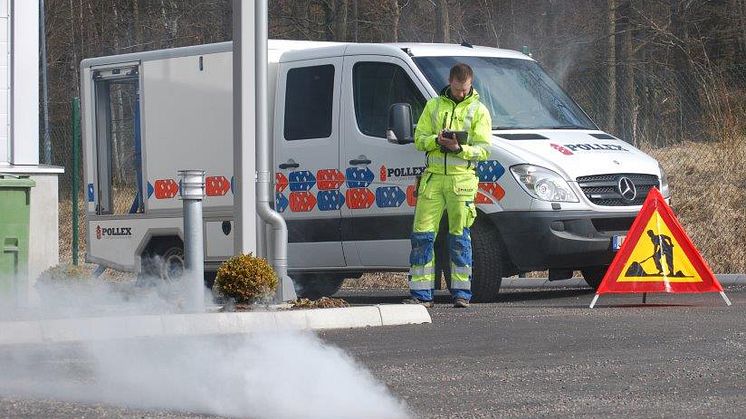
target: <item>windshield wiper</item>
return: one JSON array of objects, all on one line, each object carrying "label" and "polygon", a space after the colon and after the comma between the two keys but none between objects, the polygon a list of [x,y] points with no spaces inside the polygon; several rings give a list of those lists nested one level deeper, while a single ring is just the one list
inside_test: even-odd
[{"label": "windshield wiper", "polygon": [[592,129],[587,127],[573,124],[568,124],[566,125],[561,125],[542,127],[535,127],[531,129],[583,129],[585,130]]}]

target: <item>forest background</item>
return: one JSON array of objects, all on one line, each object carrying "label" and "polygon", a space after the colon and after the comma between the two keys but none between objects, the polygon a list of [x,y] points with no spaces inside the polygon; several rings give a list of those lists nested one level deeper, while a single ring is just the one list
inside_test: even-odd
[{"label": "forest background", "polygon": [[[454,42],[528,51],[603,129],[657,157],[668,173],[673,195],[673,207],[690,236],[717,273],[746,273],[746,13],[746,0],[272,0],[268,1],[270,38],[365,42]],[[48,57],[51,163],[68,168],[61,181],[61,259],[70,258],[71,99],[79,94],[79,63],[84,58],[226,41],[232,38],[232,0],[45,0],[45,21]]]}]

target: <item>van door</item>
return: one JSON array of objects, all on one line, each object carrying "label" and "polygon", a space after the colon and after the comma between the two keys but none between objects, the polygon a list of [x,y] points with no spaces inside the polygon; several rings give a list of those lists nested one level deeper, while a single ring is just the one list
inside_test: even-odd
[{"label": "van door", "polygon": [[274,155],[276,190],[275,208],[286,220],[288,227],[288,258],[289,268],[308,268],[342,267],[346,264],[342,249],[340,226],[341,208],[345,201],[340,190],[343,183],[343,174],[338,171],[339,151],[339,113],[342,58],[331,58],[298,62],[281,63],[278,74],[278,90],[275,111],[276,118]]},{"label": "van door", "polygon": [[426,89],[416,78],[413,71],[403,60],[393,57],[365,55],[345,57],[345,70],[342,105],[345,121],[342,137],[340,167],[344,168],[346,179],[345,206],[343,210],[343,240],[346,255],[357,254],[361,267],[400,268],[409,266],[410,237],[415,205],[414,187],[415,179],[425,168],[424,154],[416,150],[413,144],[399,145],[388,143],[384,135],[387,128],[389,107],[395,103],[411,103],[414,121],[418,120],[426,102],[424,93]]},{"label": "van door", "polygon": [[92,70],[95,101],[94,137],[95,147],[96,178],[95,191],[88,192],[95,197],[95,210],[97,215],[109,215],[126,216],[145,212],[145,203],[143,197],[143,174],[140,121],[141,109],[139,81],[139,64],[133,64]]}]

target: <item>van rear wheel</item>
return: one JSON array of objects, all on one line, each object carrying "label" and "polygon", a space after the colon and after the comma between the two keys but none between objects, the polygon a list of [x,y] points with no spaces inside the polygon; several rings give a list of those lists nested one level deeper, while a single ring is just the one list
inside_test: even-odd
[{"label": "van rear wheel", "polygon": [[173,283],[180,281],[184,273],[184,251],[182,243],[178,240],[172,239],[155,241],[151,243],[141,257],[141,271],[137,279],[137,285],[144,286],[151,286],[156,285],[160,282]]},{"label": "van rear wheel", "polygon": [[494,302],[498,297],[499,290],[504,272],[504,265],[503,261],[504,251],[497,230],[483,217],[478,217],[471,229],[471,237],[473,257],[472,284],[472,302]]},{"label": "van rear wheel", "polygon": [[342,284],[344,277],[338,275],[328,274],[297,274],[292,277],[296,293],[299,298],[307,298],[311,300],[315,300],[324,297],[330,297],[338,291]]}]

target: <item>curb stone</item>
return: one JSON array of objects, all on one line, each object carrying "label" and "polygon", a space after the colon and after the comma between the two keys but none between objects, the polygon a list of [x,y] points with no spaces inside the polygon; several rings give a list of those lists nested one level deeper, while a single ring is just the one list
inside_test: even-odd
[{"label": "curb stone", "polygon": [[376,305],[371,306],[339,308],[258,312],[206,313],[87,318],[0,322],[0,345],[57,343],[171,336],[200,336],[242,334],[280,330],[321,330],[432,323],[431,317],[424,307],[417,305]]}]

